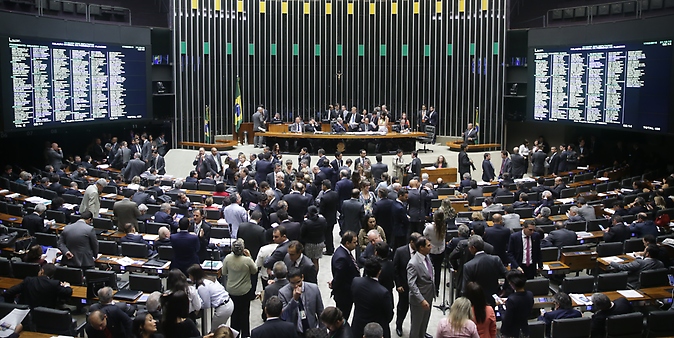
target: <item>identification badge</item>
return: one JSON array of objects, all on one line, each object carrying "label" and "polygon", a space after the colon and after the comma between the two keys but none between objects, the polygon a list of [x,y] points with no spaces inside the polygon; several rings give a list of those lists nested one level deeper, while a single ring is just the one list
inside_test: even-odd
[{"label": "identification badge", "polygon": [[307,318],[306,316],[306,312],[304,310],[300,310],[302,311],[299,311],[299,315],[301,320],[305,320]]}]

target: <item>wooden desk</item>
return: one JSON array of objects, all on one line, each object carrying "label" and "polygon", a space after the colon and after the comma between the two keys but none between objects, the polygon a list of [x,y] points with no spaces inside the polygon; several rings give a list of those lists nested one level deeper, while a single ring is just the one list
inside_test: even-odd
[{"label": "wooden desk", "polygon": [[645,288],[638,290],[642,293],[654,299],[668,299],[672,298],[672,286],[663,286],[659,287]]},{"label": "wooden desk", "polygon": [[[631,302],[638,301],[651,301],[654,299],[653,298],[645,294],[639,290],[634,290],[636,291],[644,297],[626,297],[627,300]],[[620,292],[614,291],[608,291],[606,292],[601,292],[604,294],[612,301],[613,301],[624,296],[619,293]],[[584,295],[588,298],[591,298],[592,294],[590,293]],[[574,301],[574,306],[579,306],[575,304],[575,302]]]},{"label": "wooden desk", "polygon": [[8,214],[0,213],[0,223],[7,225],[18,225],[22,224],[22,217],[10,215]]},{"label": "wooden desk", "polygon": [[601,180],[595,179],[591,179],[593,180],[588,180],[576,182],[573,182],[566,185],[570,188],[575,188],[588,185],[592,185],[597,184],[602,182]]},{"label": "wooden desk", "polygon": [[596,252],[586,251],[582,251],[580,252],[566,252],[561,254],[560,261],[568,266],[572,272],[579,271],[586,269],[592,269],[595,267],[597,256]]},{"label": "wooden desk", "polygon": [[379,144],[379,152],[383,152],[393,151],[399,148],[406,152],[410,152],[416,149],[417,138],[427,135],[421,132],[399,133],[392,132],[387,134],[367,133],[332,133],[328,132],[320,133],[289,133],[286,128],[285,132],[268,132],[261,134],[267,138],[266,144],[272,144],[276,143],[283,144],[288,140],[303,140],[314,141],[329,153],[339,151],[350,153],[357,153],[360,148],[366,149],[368,144],[373,140]]},{"label": "wooden desk", "polygon": [[[597,264],[600,269],[605,271],[609,269],[610,264],[611,263],[605,259],[609,257],[598,257],[597,260]],[[616,256],[608,256],[611,257],[617,257],[623,260],[619,264],[624,264],[632,261],[636,258],[634,258],[628,255],[620,255]]]},{"label": "wooden desk", "polygon": [[457,168],[431,168],[433,169],[422,168],[421,171],[422,175],[425,173],[429,175],[429,182],[437,182],[437,178],[442,178],[444,183],[451,182],[457,182]]},{"label": "wooden desk", "polygon": [[[548,272],[547,273],[548,275],[559,274],[565,274],[569,272],[570,272],[570,267],[562,262],[560,261],[550,261],[548,262],[543,262],[544,266],[548,266],[549,268]],[[545,274],[545,270],[541,272]]]}]

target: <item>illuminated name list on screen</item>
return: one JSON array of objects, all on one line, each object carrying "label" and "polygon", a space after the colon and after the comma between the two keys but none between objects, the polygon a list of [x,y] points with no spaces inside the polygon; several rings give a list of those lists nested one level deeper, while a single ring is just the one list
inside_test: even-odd
[{"label": "illuminated name list on screen", "polygon": [[533,115],[534,120],[555,122],[560,121],[609,126],[642,130],[666,131],[670,106],[669,92],[671,85],[672,53],[672,40],[626,44],[609,44],[559,48],[534,48],[534,80]]},{"label": "illuminated name list on screen", "polygon": [[13,96],[12,109],[13,113],[12,124],[14,128],[22,128],[46,126],[56,126],[64,124],[91,121],[109,121],[144,118],[147,110],[146,47],[142,46],[109,45],[93,43],[42,41],[20,39],[9,37],[8,42],[10,59]]}]

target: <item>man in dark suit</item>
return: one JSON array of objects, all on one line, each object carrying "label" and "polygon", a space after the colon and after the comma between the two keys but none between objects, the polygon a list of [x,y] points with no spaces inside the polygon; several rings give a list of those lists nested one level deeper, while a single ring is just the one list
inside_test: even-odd
[{"label": "man in dark suit", "polygon": [[171,212],[171,205],[168,203],[162,203],[160,206],[160,210],[155,213],[154,218],[154,223],[161,223],[169,225],[172,233],[176,232],[178,228],[178,224],[170,214]]},{"label": "man in dark suit", "polygon": [[28,305],[31,309],[39,306],[51,308],[56,308],[62,303],[61,300],[69,298],[72,294],[72,290],[68,283],[52,279],[56,268],[53,264],[48,263],[40,268],[37,276],[26,277],[22,282],[9,288],[3,295],[7,302],[13,303],[16,297],[19,296],[19,304],[23,304]]},{"label": "man in dark suit", "polygon": [[130,160],[126,167],[122,170],[122,174],[124,178],[127,182],[131,181],[133,177],[141,175],[145,170],[145,163],[140,158],[140,153],[135,153],[132,160]]},{"label": "man in dark suit", "polygon": [[352,107],[350,112],[346,115],[345,119],[350,131],[358,131],[359,126],[362,121],[363,116],[358,112],[356,107]]},{"label": "man in dark suit", "polygon": [[132,321],[123,311],[117,311],[117,308],[113,306],[107,306],[91,312],[87,318],[88,322],[85,328],[85,330],[87,337],[96,338],[120,338],[133,336],[131,325]]},{"label": "man in dark suit", "polygon": [[493,306],[495,303],[491,295],[499,293],[499,285],[498,280],[505,277],[506,270],[498,256],[491,255],[484,252],[484,242],[479,235],[473,235],[468,240],[468,249],[475,257],[466,263],[463,268],[463,285],[467,285],[468,282],[475,282],[481,286],[488,303]]},{"label": "man in dark suit", "polygon": [[396,203],[394,200],[387,198],[388,190],[381,187],[377,192],[379,199],[378,201],[374,203],[373,208],[372,214],[377,221],[377,225],[382,227],[385,233],[386,239],[389,246],[393,243],[392,208],[394,203]]},{"label": "man in dark suit", "polygon": [[294,184],[293,189],[290,194],[285,195],[282,199],[288,203],[288,213],[292,218],[294,220],[301,223],[307,213],[308,208],[312,203],[313,199],[310,194],[305,195],[304,192],[305,188],[303,183],[298,182]]},{"label": "man in dark suit", "polygon": [[535,223],[531,220],[526,220],[523,225],[522,230],[511,235],[508,247],[508,254],[511,265],[511,269],[516,269],[524,273],[527,279],[533,279],[537,272],[537,268],[542,270],[543,264],[541,254],[541,240],[539,235],[535,230]]},{"label": "man in dark suit", "polygon": [[657,238],[659,236],[659,232],[657,227],[653,221],[649,220],[647,214],[643,212],[641,212],[636,215],[636,221],[629,226],[629,230],[637,237],[641,238],[647,235],[652,235]]},{"label": "man in dark suit", "polygon": [[332,290],[332,294],[336,303],[336,307],[340,309],[344,315],[344,318],[349,318],[353,302],[351,290],[351,285],[354,278],[359,276],[359,270],[355,258],[351,252],[355,250],[358,244],[357,235],[353,232],[347,231],[342,235],[341,244],[335,251],[332,257],[331,264],[333,279],[329,282],[329,286]]},{"label": "man in dark suit", "polygon": [[398,247],[395,251],[393,261],[396,290],[398,293],[398,302],[396,310],[396,332],[399,337],[401,337],[403,324],[409,309],[409,288],[406,269],[411,257],[416,251],[414,244],[421,235],[418,233],[413,233],[409,236],[408,245]]},{"label": "man in dark suit", "polygon": [[554,174],[556,175],[559,171],[559,155],[556,147],[552,147],[550,148],[551,152],[550,155],[545,159],[548,164],[547,174],[549,175]]},{"label": "man in dark suit", "polygon": [[468,192],[466,198],[469,203],[470,206],[475,206],[480,204],[476,202],[476,198],[481,197],[485,196],[484,195],[482,187],[478,186],[477,182],[475,180],[471,180],[470,183],[470,188],[471,188]]},{"label": "man in dark suit", "polygon": [[28,230],[30,236],[35,236],[35,232],[44,233],[48,233],[49,229],[49,226],[44,224],[44,220],[43,216],[46,210],[46,206],[40,203],[35,206],[33,213],[27,215],[22,219],[21,228]]},{"label": "man in dark suit", "polygon": [[200,261],[205,260],[209,258],[208,252],[207,250],[209,245],[211,234],[211,225],[205,219],[204,211],[201,209],[195,209],[193,212],[193,221],[190,225],[189,231],[193,233],[197,236],[199,240],[200,248],[198,254]]},{"label": "man in dark suit", "polygon": [[121,230],[125,224],[130,223],[135,224],[136,220],[141,214],[138,208],[138,204],[135,203],[127,198],[125,198],[120,201],[115,202],[113,206],[114,217],[116,218],[117,226]]},{"label": "man in dark suit", "polygon": [[266,315],[266,321],[261,325],[251,331],[251,338],[266,338],[270,337],[283,338],[298,338],[296,324],[286,321],[280,319],[284,305],[278,296],[273,296],[267,300],[264,308],[264,312]]},{"label": "man in dark suit", "polygon": [[71,195],[80,197],[84,195],[79,191],[79,190],[77,182],[71,182],[69,187],[62,193],[65,195]]},{"label": "man in dark suit", "polygon": [[503,178],[504,174],[506,173],[510,174],[512,170],[512,165],[511,160],[509,156],[509,154],[507,150],[502,150],[501,153],[502,162],[498,177],[499,179]]},{"label": "man in dark suit", "polygon": [[270,159],[270,153],[264,153],[261,159],[258,160],[255,166],[256,171],[255,174],[255,181],[259,184],[266,179],[268,174],[274,171],[274,167]]},{"label": "man in dark suit", "polygon": [[308,148],[307,147],[303,147],[299,152],[298,161],[297,167],[300,168],[301,166],[302,161],[306,161],[307,168],[311,166],[311,156],[308,152]]},{"label": "man in dark suit", "polygon": [[573,309],[572,305],[572,301],[568,294],[561,292],[557,292],[553,297],[554,310],[545,312],[541,311],[542,315],[538,319],[538,321],[544,321],[546,324],[545,332],[547,338],[550,336],[550,332],[552,321],[556,319],[575,318],[580,318],[582,315],[580,311]]},{"label": "man in dark suit", "polygon": [[136,225],[135,221],[134,223],[126,223],[119,227],[125,233],[124,237],[120,238],[120,243],[133,243],[142,244],[147,247],[147,255],[148,257],[154,254],[153,248],[154,247],[144,240],[143,236],[136,231]]},{"label": "man in dark suit", "polygon": [[[474,254],[469,250],[468,239],[463,239],[459,241],[454,249],[449,255],[449,261],[452,267],[458,272],[456,275],[457,284],[456,289],[460,293],[464,286],[463,281],[463,268],[465,264],[474,258]],[[485,227],[482,223],[473,224],[473,235],[477,235],[484,239]],[[491,256],[494,252],[494,248],[490,243],[484,242],[484,246],[483,251]],[[437,293],[439,293],[439,289],[436,289]]]},{"label": "man in dark suit", "polygon": [[376,163],[372,164],[371,167],[371,172],[372,176],[377,184],[381,182],[382,181],[381,176],[384,172],[388,172],[388,167],[386,164],[382,163],[382,154],[376,154]]},{"label": "man in dark suit", "polygon": [[425,207],[424,202],[425,204],[426,190],[420,190],[418,186],[419,182],[413,178],[409,183],[408,196],[407,202],[408,204],[408,215],[410,220],[410,224],[411,230],[409,231],[422,233],[424,229],[425,221],[425,217],[424,213]]},{"label": "man in dark suit", "polygon": [[393,229],[392,234],[394,238],[393,242],[393,246],[397,248],[404,245],[410,226],[410,221],[407,212],[407,208],[405,204],[408,199],[408,193],[406,189],[400,189],[398,192],[398,198],[394,202],[391,209],[392,213],[392,227]]},{"label": "man in dark suit", "polygon": [[154,168],[157,172],[157,174],[162,175],[166,174],[165,165],[165,160],[163,156],[159,155],[159,154],[156,150],[152,152],[152,155],[150,159],[149,166],[150,168]]},{"label": "man in dark suit", "polygon": [[514,179],[522,178],[526,172],[527,168],[527,164],[526,160],[523,156],[519,154],[519,148],[515,146],[511,155],[511,159],[512,167],[511,172]]},{"label": "man in dark suit", "polygon": [[253,211],[251,214],[250,220],[239,224],[239,228],[237,234],[237,238],[240,238],[244,240],[245,246],[250,252],[252,257],[257,257],[260,248],[267,244],[265,238],[265,229],[258,224],[262,216],[260,211]]},{"label": "man in dark suit", "polygon": [[152,204],[156,204],[156,202],[153,196],[146,192],[146,188],[144,186],[140,186],[136,192],[135,192],[131,198],[131,202],[132,200],[136,205],[145,204],[145,205]]},{"label": "man in dark suit", "polygon": [[325,236],[326,254],[330,255],[334,252],[333,233],[334,226],[337,222],[337,209],[339,197],[337,193],[333,190],[331,190],[331,182],[325,179],[322,183],[323,194],[320,200],[319,205],[320,214],[322,214],[326,220],[327,225],[325,231]]},{"label": "man in dark suit", "polygon": [[212,174],[213,177],[222,176],[223,174],[223,163],[222,159],[223,155],[227,158],[227,153],[222,154],[216,149],[218,148],[212,147],[209,154],[206,155],[206,159],[208,167],[208,171]]},{"label": "man in dark suit", "polygon": [[475,144],[475,139],[477,139],[478,132],[477,128],[474,127],[472,123],[468,123],[468,125],[466,131],[462,134],[465,145],[466,144],[470,145]]},{"label": "man in dark suit", "polygon": [[332,131],[336,133],[345,133],[346,131],[345,127],[344,127],[342,118],[340,117],[338,117],[336,121],[332,123],[331,124]]},{"label": "man in dark suit", "polygon": [[494,168],[491,162],[491,157],[490,153],[486,153],[485,152],[484,157],[482,164],[482,169],[483,173],[482,176],[482,180],[486,182],[489,182],[494,180],[496,176],[495,173]]},{"label": "man in dark suit", "polygon": [[304,246],[297,240],[291,240],[288,246],[288,251],[284,259],[284,262],[288,268],[298,268],[304,277],[304,281],[312,283],[317,284],[317,275],[318,271],[312,260],[303,254]]},{"label": "man in dark suit", "polygon": [[604,232],[603,238],[604,242],[623,242],[631,237],[631,233],[628,226],[625,225],[622,219],[622,216],[616,215],[611,216],[611,226],[603,230]]},{"label": "man in dark suit", "polygon": [[556,177],[554,183],[555,183],[553,187],[550,190],[554,198],[559,198],[562,190],[566,189],[567,187],[565,183],[563,181],[561,177]]},{"label": "man in dark suit", "polygon": [[178,269],[187,275],[187,269],[193,264],[200,264],[199,256],[200,246],[200,239],[195,235],[188,232],[191,223],[187,217],[183,217],[179,222],[179,231],[171,236],[171,242],[174,254],[171,260],[171,269]]},{"label": "man in dark suit", "polygon": [[265,259],[264,263],[264,267],[271,270],[276,262],[283,261],[288,251],[289,241],[286,234],[286,230],[284,226],[280,225],[273,229],[272,234],[272,238],[274,243],[278,244],[278,245],[271,255]]},{"label": "man in dark suit", "polygon": [[339,197],[338,211],[342,214],[342,202],[351,198],[352,190],[354,189],[353,182],[349,179],[347,170],[342,170],[338,173],[340,173],[340,180],[336,182],[335,189]]},{"label": "man in dark suit", "polygon": [[630,302],[626,298],[621,297],[613,301],[610,300],[609,297],[602,293],[596,293],[592,295],[591,300],[593,305],[597,311],[592,315],[591,336],[594,338],[605,337],[606,320],[609,316],[632,313],[634,310]]},{"label": "man in dark suit", "polygon": [[369,259],[365,262],[364,271],[364,276],[354,278],[351,289],[354,302],[354,317],[351,326],[354,338],[363,336],[363,330],[366,324],[373,322],[378,323],[384,330],[383,338],[390,338],[391,334],[389,328],[389,324],[393,317],[393,301],[390,294],[386,288],[379,283],[377,279],[381,271],[381,264],[375,259]]},{"label": "man in dark suit", "polygon": [[[438,133],[437,127],[438,129],[439,116],[437,112],[435,110],[433,106],[430,106],[428,115],[427,124],[430,125],[434,126],[436,129],[436,133],[434,134],[437,135]],[[432,142],[435,143],[436,139],[435,135],[434,137],[434,138]]]},{"label": "man in dark suit", "polygon": [[76,222],[66,226],[59,236],[58,245],[59,250],[64,254],[60,264],[64,265],[85,269],[94,267],[94,260],[98,253],[98,242],[95,230],[91,225],[93,221],[93,214],[89,211],[85,211],[80,214],[81,218]]},{"label": "man in dark suit", "polygon": [[560,144],[559,150],[561,151],[558,156],[558,164],[557,173],[561,173],[567,171],[567,158],[568,154],[566,146],[562,144],[561,146]]},{"label": "man in dark suit", "polygon": [[541,247],[556,247],[560,249],[564,246],[576,245],[578,240],[575,232],[566,228],[565,222],[558,221],[555,225],[555,230],[551,231],[541,242]]},{"label": "man in dark suit", "polygon": [[469,157],[466,151],[467,146],[464,142],[464,144],[461,144],[461,149],[458,155],[458,171],[461,177],[466,173],[470,174],[471,172],[471,167],[474,171],[475,169],[474,165],[472,161]]},{"label": "man in dark suit", "polygon": [[643,257],[637,257],[637,259],[627,263],[610,262],[610,267],[616,271],[628,271],[628,282],[633,283],[639,283],[639,278],[642,272],[649,270],[661,269],[665,267],[661,259],[665,258],[667,257],[660,257],[660,248],[655,244],[648,244],[643,252]]},{"label": "man in dark suit", "polygon": [[360,190],[354,188],[351,193],[351,197],[349,200],[345,200],[342,205],[343,222],[340,228],[340,233],[344,233],[347,231],[352,231],[356,233],[360,230],[361,226],[362,219],[365,215],[364,205],[359,199],[360,194]]},{"label": "man in dark suit", "polygon": [[49,185],[48,189],[53,191],[57,193],[59,196],[63,194],[64,193],[66,189],[60,183],[60,177],[56,174],[52,174],[50,178],[50,180],[51,184]]},{"label": "man in dark suit", "polygon": [[531,155],[532,167],[532,175],[535,176],[543,176],[545,173],[545,165],[546,155],[542,150],[541,148],[537,148],[536,152],[535,152]]},{"label": "man in dark suit", "polygon": [[503,265],[509,264],[509,259],[507,255],[507,247],[511,234],[511,230],[505,227],[502,220],[502,216],[499,214],[494,214],[492,217],[493,222],[493,226],[489,227],[485,230],[484,241],[492,245],[494,249],[493,254],[497,256],[501,259]]},{"label": "man in dark suit", "polygon": [[287,211],[283,209],[276,212],[277,216],[280,223],[279,224],[285,228],[287,237],[290,241],[299,240],[300,235],[301,231],[301,223],[294,221],[294,217],[292,221],[290,220]]},{"label": "man in dark suit", "polygon": [[412,152],[411,157],[412,155],[412,160],[410,164],[410,170],[412,177],[410,178],[412,178],[416,177],[421,178],[421,161],[418,157],[418,153],[416,150]]},{"label": "man in dark suit", "polygon": [[200,148],[198,153],[194,161],[193,160],[193,164],[195,167],[195,172],[197,173],[197,177],[198,179],[202,179],[206,177],[206,173],[208,172],[208,167],[206,159],[205,150],[204,148]]}]

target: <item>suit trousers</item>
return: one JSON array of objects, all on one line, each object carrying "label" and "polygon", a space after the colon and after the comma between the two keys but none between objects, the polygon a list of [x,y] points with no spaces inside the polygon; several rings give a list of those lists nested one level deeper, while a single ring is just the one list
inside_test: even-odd
[{"label": "suit trousers", "polygon": [[537,272],[537,265],[535,264],[531,264],[528,266],[524,265],[526,264],[521,264],[520,266],[522,269],[527,279],[534,279]]},{"label": "suit trousers", "polygon": [[[431,310],[424,310],[420,304],[410,304],[410,310],[411,320],[409,338],[424,338],[426,333],[431,313]],[[432,307],[431,302],[428,304]]]},{"label": "suit trousers", "polygon": [[440,288],[440,274],[442,270],[442,263],[445,256],[445,252],[443,252],[439,254],[429,254],[430,259],[433,266],[434,272],[434,280],[436,291],[436,296],[438,295]]},{"label": "suit trousers", "polygon": [[254,139],[254,146],[258,146],[262,147],[264,143],[264,138],[263,134],[259,132],[255,132]]},{"label": "suit trousers", "polygon": [[333,234],[334,224],[328,224],[325,229],[324,235],[325,237],[325,244],[326,254],[333,254],[334,252],[334,238]]},{"label": "suit trousers", "polygon": [[419,232],[417,233],[423,234],[424,226],[425,228],[425,224],[422,220],[422,222],[410,222],[410,233],[415,232]]},{"label": "suit trousers", "polygon": [[333,290],[333,294],[335,302],[337,308],[341,310],[344,320],[347,321],[349,319],[353,305],[353,300],[351,290],[347,289],[348,290],[336,290],[338,291]]},{"label": "suit trousers", "polygon": [[405,291],[398,294],[398,303],[396,309],[396,328],[402,330],[403,324],[408,312],[409,308],[409,291]]},{"label": "suit trousers", "polygon": [[231,316],[231,327],[239,331],[242,338],[243,337],[250,337],[250,297],[248,293],[240,296],[234,296],[230,294],[230,298],[233,302],[234,310]]}]

